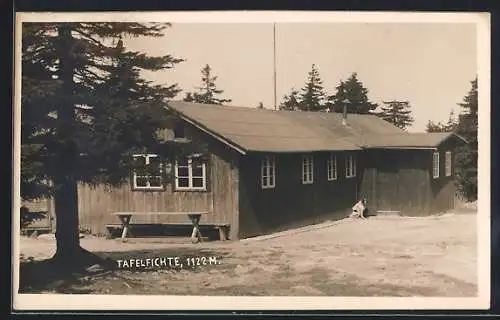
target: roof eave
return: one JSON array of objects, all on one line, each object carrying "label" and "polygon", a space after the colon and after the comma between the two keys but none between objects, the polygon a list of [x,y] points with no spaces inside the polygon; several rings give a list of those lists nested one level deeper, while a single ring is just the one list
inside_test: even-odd
[{"label": "roof eave", "polygon": [[244,155],[248,152],[243,148],[235,143],[216,133],[211,130],[210,129],[191,118],[174,108],[167,106],[166,108],[169,110],[174,112],[178,117],[194,126],[200,130],[215,138],[216,139],[232,148],[241,154]]},{"label": "roof eave", "polygon": [[450,132],[440,140],[436,145],[437,148],[439,146],[449,139],[453,137],[454,137],[466,144],[470,143],[465,139],[465,138],[458,134],[454,132]]},{"label": "roof eave", "polygon": [[390,149],[409,150],[436,150],[437,148],[437,146],[370,146],[365,148],[370,149]]},{"label": "roof eave", "polygon": [[258,153],[266,153],[287,154],[305,153],[322,152],[332,152],[353,151],[359,151],[363,150],[363,148],[359,148],[355,147],[357,148],[342,148],[320,149],[311,149],[289,150],[279,150],[273,149],[275,150],[263,149],[248,149],[247,152]]}]

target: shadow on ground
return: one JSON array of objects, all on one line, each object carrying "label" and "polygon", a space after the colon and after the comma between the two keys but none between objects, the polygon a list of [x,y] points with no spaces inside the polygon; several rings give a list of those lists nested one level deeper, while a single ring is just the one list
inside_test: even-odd
[{"label": "shadow on ground", "polygon": [[[189,266],[183,265],[182,270],[188,272],[198,272],[202,269],[205,270],[215,266],[215,261],[220,261],[227,253],[223,252],[203,249],[172,248],[163,250],[143,250],[123,252],[94,252],[92,253],[106,261],[112,262],[111,267],[102,268],[98,265],[93,265],[89,267],[71,268],[56,263],[51,259],[36,261],[28,259],[21,259],[20,263],[19,284],[19,293],[76,293],[80,294],[91,293],[97,293],[92,288],[81,288],[92,282],[100,281],[106,278],[120,278],[127,275],[160,271],[174,271],[181,268],[177,266],[169,264],[170,260],[174,264],[174,259],[167,260],[168,257],[172,258],[177,257],[178,261],[190,264]],[[119,268],[118,260],[131,260],[142,259],[143,261],[148,258],[150,259],[161,258],[168,263],[164,263],[158,268],[152,267],[148,268],[144,266],[124,268],[121,262],[121,268]],[[209,257],[215,257],[216,259],[209,260]]]},{"label": "shadow on ground", "polygon": [[[52,259],[46,259],[48,260],[36,261],[20,261],[19,286],[19,293],[23,293],[58,292],[59,289],[65,287],[70,287],[81,279],[90,276],[109,274],[109,270],[88,271],[83,268],[79,269],[71,268],[71,270],[54,262]],[[91,293],[91,291],[84,291],[80,292],[72,292],[75,293]]]}]

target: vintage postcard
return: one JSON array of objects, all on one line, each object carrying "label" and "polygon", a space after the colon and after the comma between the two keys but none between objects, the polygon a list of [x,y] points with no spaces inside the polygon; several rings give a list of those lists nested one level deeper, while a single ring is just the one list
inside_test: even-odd
[{"label": "vintage postcard", "polygon": [[14,306],[16,310],[266,310],[403,309],[488,309],[490,301],[490,190],[489,186],[490,20],[488,13],[276,12],[198,12],[42,13],[18,12],[15,20],[14,197],[13,202]]}]

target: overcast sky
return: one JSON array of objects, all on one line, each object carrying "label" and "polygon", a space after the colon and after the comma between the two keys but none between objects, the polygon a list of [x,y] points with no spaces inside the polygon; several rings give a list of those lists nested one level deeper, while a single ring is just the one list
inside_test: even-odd
[{"label": "overcast sky", "polygon": [[[461,111],[457,105],[470,88],[470,82],[477,74],[476,26],[470,23],[278,23],[276,27],[277,71],[277,87],[278,105],[284,95],[289,93],[292,87],[302,88],[313,63],[317,65],[327,93],[332,94],[340,81],[349,77],[352,72],[357,72],[359,79],[369,91],[368,96],[371,101],[380,103],[384,100],[408,100],[413,108],[414,125],[409,131],[424,131],[428,120],[437,121],[446,121],[452,108],[457,113]],[[165,38],[155,39],[143,38],[125,39],[125,44],[132,50],[140,50],[152,55],[170,54],[186,60],[171,70],[144,74],[147,78],[159,83],[170,84],[175,81],[185,91],[178,96],[180,100],[186,91],[192,91],[201,81],[201,68],[208,63],[217,77],[216,85],[224,91],[224,96],[233,99],[232,105],[246,107],[256,107],[261,100],[266,108],[273,108],[273,25],[268,23],[175,23],[167,30]]]}]

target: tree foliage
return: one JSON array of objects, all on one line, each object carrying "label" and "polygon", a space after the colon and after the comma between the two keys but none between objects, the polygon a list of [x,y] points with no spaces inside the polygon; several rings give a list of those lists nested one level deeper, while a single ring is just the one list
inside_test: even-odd
[{"label": "tree foliage", "polygon": [[217,88],[215,82],[218,77],[212,75],[212,68],[207,64],[201,69],[202,77],[201,81],[202,83],[200,87],[196,87],[197,92],[187,92],[185,96],[184,101],[189,102],[193,102],[207,104],[211,104],[222,105],[226,103],[230,103],[232,100],[227,98],[223,98],[219,97],[224,91]]},{"label": "tree foliage", "polygon": [[467,200],[472,201],[477,199],[477,190],[478,186],[477,175],[478,147],[478,87],[477,78],[471,82],[471,88],[464,97],[462,102],[458,104],[463,110],[456,119],[452,110],[448,120],[445,124],[441,122],[436,123],[429,121],[427,125],[427,132],[454,132],[467,140],[467,144],[463,146],[459,147],[455,150],[455,178],[459,193]]},{"label": "tree foliage", "polygon": [[[79,249],[78,230],[78,208],[77,187],[79,183],[104,183],[114,185],[124,183],[129,176],[133,153],[158,151],[163,142],[159,132],[166,126],[170,116],[166,116],[165,107],[168,99],[172,98],[180,91],[177,85],[163,86],[154,85],[140,76],[142,70],[154,71],[170,69],[183,60],[170,55],[152,56],[126,49],[121,38],[131,36],[163,37],[169,24],[114,23],[23,23],[22,57],[21,192],[23,199],[54,196],[57,225],[57,256],[70,257]],[[172,150],[185,148],[172,145]]]},{"label": "tree foliage", "polygon": [[434,121],[429,120],[426,127],[426,131],[429,132],[451,132],[455,131],[458,124],[457,120],[454,115],[454,111],[452,109],[450,112],[448,121],[445,123],[440,122],[436,123],[432,122]]},{"label": "tree foliage", "polygon": [[282,101],[279,106],[279,110],[284,110],[295,111],[300,110],[300,100],[299,93],[296,89],[292,88],[291,93],[283,97]]},{"label": "tree foliage", "polygon": [[369,101],[368,96],[369,91],[364,87],[362,82],[357,78],[357,73],[353,73],[346,81],[341,81],[339,85],[336,87],[336,91],[334,95],[328,97],[328,106],[330,111],[339,112],[343,112],[344,105],[347,103],[347,112],[349,113],[368,114],[379,106],[378,105]]},{"label": "tree foliage", "polygon": [[326,95],[323,87],[323,83],[320,77],[319,72],[315,64],[312,64],[311,70],[308,74],[308,78],[305,85],[301,90],[299,108],[303,111],[320,111],[325,109]]},{"label": "tree foliage", "polygon": [[468,142],[467,146],[460,147],[456,154],[456,162],[457,182],[459,190],[464,197],[469,200],[473,200],[477,199],[478,185],[477,175],[478,149],[478,81],[476,77],[471,83],[471,88],[463,98],[463,102],[459,103],[463,111],[459,116],[458,123],[456,127],[456,133],[465,138]]},{"label": "tree foliage", "polygon": [[406,129],[412,125],[414,121],[414,119],[411,114],[411,106],[408,101],[399,101],[393,100],[391,101],[383,101],[383,105],[380,112],[374,113],[378,116],[384,120],[389,122],[402,129]]}]

